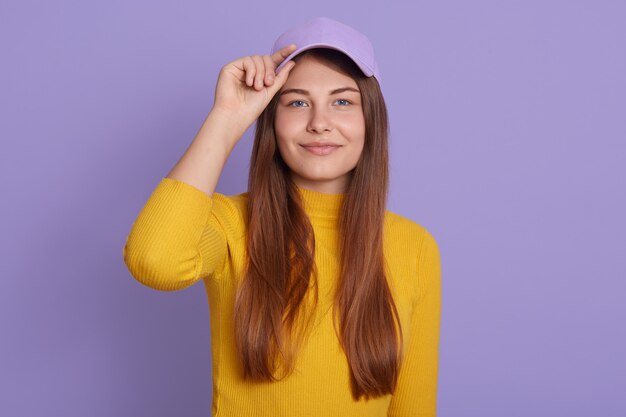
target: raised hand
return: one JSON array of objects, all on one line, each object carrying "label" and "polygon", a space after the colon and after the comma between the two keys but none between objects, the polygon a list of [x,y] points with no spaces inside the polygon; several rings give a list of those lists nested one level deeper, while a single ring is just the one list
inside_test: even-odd
[{"label": "raised hand", "polygon": [[279,50],[272,55],[255,55],[242,57],[223,66],[218,77],[215,93],[215,98],[212,111],[218,112],[230,118],[239,118],[241,123],[248,127],[255,121],[287,79],[290,71],[296,63],[291,61],[282,68],[279,73],[275,75],[275,70],[282,61],[296,49],[296,44],[291,44]]}]

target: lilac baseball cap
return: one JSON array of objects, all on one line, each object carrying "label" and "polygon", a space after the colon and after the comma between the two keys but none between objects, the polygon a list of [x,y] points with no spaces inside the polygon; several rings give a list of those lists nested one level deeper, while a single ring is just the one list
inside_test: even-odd
[{"label": "lilac baseball cap", "polygon": [[374,55],[373,46],[365,35],[348,25],[326,17],[316,17],[292,27],[279,36],[272,47],[271,54],[291,44],[295,44],[297,49],[284,59],[276,68],[276,73],[292,58],[305,50],[322,47],[338,50],[351,58],[367,77],[373,76],[380,82],[379,70]]}]

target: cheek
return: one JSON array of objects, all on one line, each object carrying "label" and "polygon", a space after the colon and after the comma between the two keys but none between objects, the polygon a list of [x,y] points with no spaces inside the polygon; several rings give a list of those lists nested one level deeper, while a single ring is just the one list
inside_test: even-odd
[{"label": "cheek", "polygon": [[356,116],[351,118],[347,118],[342,121],[342,130],[347,138],[351,141],[354,145],[363,146],[365,134],[365,129],[364,120],[362,116]]},{"label": "cheek", "polygon": [[363,151],[365,140],[365,130],[362,120],[361,123],[355,122],[357,124],[353,124],[350,131],[350,139],[355,151],[353,155],[355,162],[359,159]]},{"label": "cheek", "polygon": [[284,155],[285,147],[285,143],[283,138],[279,132],[277,130],[276,133],[276,146],[281,155]]},{"label": "cheek", "polygon": [[289,162],[293,159],[292,155],[294,154],[293,146],[289,140],[289,136],[285,136],[277,130],[276,133],[276,144],[277,150],[285,162]]},{"label": "cheek", "polygon": [[277,113],[275,117],[274,124],[274,128],[277,136],[281,138],[284,141],[291,139],[294,135],[298,124],[294,117],[284,114]]}]

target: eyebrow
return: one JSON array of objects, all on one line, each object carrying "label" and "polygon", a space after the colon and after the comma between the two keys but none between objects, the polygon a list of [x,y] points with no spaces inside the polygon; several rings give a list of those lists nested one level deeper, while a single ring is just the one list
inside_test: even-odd
[{"label": "eyebrow", "polygon": [[[301,94],[309,96],[311,94],[308,90],[296,88],[290,88],[292,89],[287,89],[280,93],[280,96],[290,93],[294,93]],[[360,93],[360,91],[352,87],[344,87],[329,91],[329,95],[331,95],[338,94],[347,91],[351,91],[355,92]]]}]

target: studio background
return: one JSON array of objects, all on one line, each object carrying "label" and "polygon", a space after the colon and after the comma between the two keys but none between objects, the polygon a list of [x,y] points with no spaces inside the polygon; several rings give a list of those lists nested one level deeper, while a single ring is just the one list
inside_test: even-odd
[{"label": "studio background", "polygon": [[[626,200],[626,48],[625,4],[620,1],[486,1],[406,2],[320,1],[312,2],[106,1],[3,1],[0,5],[0,142],[0,250],[0,416],[210,416],[211,406],[210,314],[202,282],[179,292],[158,292],[136,282],[123,263],[122,249],[133,222],[153,190],[189,145],[211,107],[219,68],[242,55],[268,54],[275,38],[290,26],[314,16],[327,16],[344,22],[367,34],[373,44],[381,70],[381,83],[390,114],[391,185],[388,208],[425,226],[439,243],[442,265],[442,313],[438,400],[439,417],[626,416],[625,306]],[[230,195],[246,191],[253,125],[232,152],[215,191]]]}]

